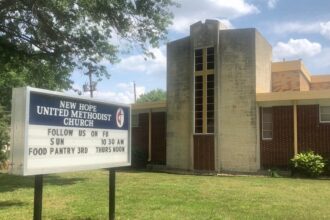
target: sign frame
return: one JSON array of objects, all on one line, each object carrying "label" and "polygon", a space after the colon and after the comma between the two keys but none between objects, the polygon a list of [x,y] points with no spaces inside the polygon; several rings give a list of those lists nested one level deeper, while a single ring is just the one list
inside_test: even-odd
[{"label": "sign frame", "polygon": [[[70,172],[99,169],[107,168],[126,167],[131,165],[131,105],[114,102],[108,102],[103,100],[95,99],[53,91],[29,87],[23,87],[19,88],[14,88],[12,96],[12,107],[11,130],[11,145],[9,174],[28,176],[29,175],[38,175],[55,173]],[[28,145],[30,118],[30,96],[31,92],[38,94],[47,95],[47,96],[73,100],[79,102],[79,101],[103,105],[107,105],[120,108],[128,108],[128,118],[127,139],[127,161],[121,162],[111,162],[85,165],[73,166],[62,166],[54,168],[42,168],[29,170],[27,166],[28,156]],[[68,126],[65,128],[74,128],[69,126]]]}]

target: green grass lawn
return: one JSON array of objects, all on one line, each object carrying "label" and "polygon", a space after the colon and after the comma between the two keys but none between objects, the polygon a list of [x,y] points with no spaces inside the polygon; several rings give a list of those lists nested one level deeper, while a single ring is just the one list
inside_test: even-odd
[{"label": "green grass lawn", "polygon": [[[193,219],[324,219],[330,219],[330,180],[317,180],[261,177],[257,176],[231,177],[185,175],[142,172],[117,172],[116,191],[116,219]],[[108,213],[108,171],[92,171],[88,172],[69,173],[58,175],[49,175],[44,177],[43,211],[43,219],[107,219]],[[0,174],[0,219],[32,219],[33,211],[33,194],[34,178],[13,176],[5,174]]]}]

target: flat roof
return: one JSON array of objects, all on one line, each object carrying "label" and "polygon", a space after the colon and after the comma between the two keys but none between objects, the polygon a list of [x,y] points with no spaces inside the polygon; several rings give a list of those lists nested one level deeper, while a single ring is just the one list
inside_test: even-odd
[{"label": "flat roof", "polygon": [[261,93],[257,93],[256,96],[256,101],[258,102],[279,101],[300,100],[309,100],[326,99],[330,99],[330,90],[313,90],[309,91],[289,91],[281,92]]},{"label": "flat roof", "polygon": [[132,110],[138,110],[155,109],[162,109],[167,107],[167,102],[165,101],[159,101],[155,102],[150,102],[140,103],[136,103],[131,105]]},{"label": "flat roof", "polygon": [[297,71],[300,71],[311,83],[311,75],[308,70],[305,66],[301,60],[294,60],[290,61],[274,62],[272,62],[271,69],[272,74],[273,73],[278,72]]},{"label": "flat roof", "polygon": [[299,71],[308,79],[310,83],[315,83],[330,82],[330,74],[315,75],[311,75],[310,73],[302,61],[303,60],[291,60],[293,61],[272,62],[271,69],[272,73],[281,72],[295,71]]},{"label": "flat roof", "polygon": [[312,75],[311,78],[311,82],[314,83],[319,83],[330,82],[330,75]]}]

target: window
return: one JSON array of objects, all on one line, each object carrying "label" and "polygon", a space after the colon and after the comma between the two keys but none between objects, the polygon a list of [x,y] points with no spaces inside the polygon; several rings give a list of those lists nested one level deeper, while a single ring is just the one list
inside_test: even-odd
[{"label": "window", "polygon": [[209,74],[211,75],[207,75],[207,133],[214,133],[214,74]]},{"label": "window", "polygon": [[202,49],[198,49],[196,50],[195,51],[195,71],[202,71],[203,67],[203,51]]},{"label": "window", "polygon": [[321,106],[319,107],[320,115],[320,122],[330,122],[330,106]]},{"label": "window", "polygon": [[265,140],[271,140],[273,137],[273,133],[272,112],[272,108],[270,107],[268,108],[262,108],[262,139]]},{"label": "window", "polygon": [[139,127],[139,114],[132,114],[131,122],[131,126],[134,127]]},{"label": "window", "polygon": [[194,96],[194,131],[199,134],[206,133],[214,133],[214,84],[214,50],[213,46],[208,48],[198,49],[195,50],[195,67]]},{"label": "window", "polygon": [[211,48],[207,48],[207,68],[208,70],[213,69],[214,69],[214,49],[213,47]]},{"label": "window", "polygon": [[202,133],[203,131],[203,76],[196,76],[195,79],[195,133]]}]

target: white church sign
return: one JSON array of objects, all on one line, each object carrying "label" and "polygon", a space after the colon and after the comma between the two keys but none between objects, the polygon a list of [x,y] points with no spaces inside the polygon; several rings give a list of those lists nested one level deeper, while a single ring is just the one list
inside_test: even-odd
[{"label": "white church sign", "polygon": [[13,90],[12,109],[10,172],[14,174],[23,175],[33,175],[64,172],[93,169],[129,166],[131,158],[130,139],[130,107],[127,105],[104,102],[82,97],[72,96],[65,94],[41,89],[37,89],[29,87],[17,88]]}]

